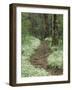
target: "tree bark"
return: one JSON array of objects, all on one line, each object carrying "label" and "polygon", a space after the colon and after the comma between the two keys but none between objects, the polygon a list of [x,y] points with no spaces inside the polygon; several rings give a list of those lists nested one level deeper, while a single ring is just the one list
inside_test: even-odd
[{"label": "tree bark", "polygon": [[44,14],[44,38],[48,37],[49,33],[48,28],[48,15]]},{"label": "tree bark", "polygon": [[53,15],[52,16],[52,45],[58,45],[58,24],[57,15],[55,14]]}]

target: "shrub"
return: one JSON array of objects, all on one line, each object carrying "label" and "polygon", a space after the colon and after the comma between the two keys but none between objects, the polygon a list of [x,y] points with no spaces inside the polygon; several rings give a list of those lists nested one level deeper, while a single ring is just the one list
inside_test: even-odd
[{"label": "shrub", "polygon": [[49,55],[47,62],[48,60],[48,66],[52,68],[57,68],[62,69],[63,67],[63,51],[61,50],[56,50],[58,51],[54,51],[51,55]]},{"label": "shrub", "polygon": [[32,36],[28,36],[24,37],[25,39],[24,38],[24,43],[22,43],[22,47],[21,51],[22,49],[22,54],[24,57],[29,59],[29,57],[33,54],[35,49],[37,49],[40,44],[40,40]]}]

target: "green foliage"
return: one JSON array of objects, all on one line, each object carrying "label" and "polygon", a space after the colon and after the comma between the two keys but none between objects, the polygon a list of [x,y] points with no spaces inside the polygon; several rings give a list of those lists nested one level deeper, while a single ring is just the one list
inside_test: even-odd
[{"label": "green foliage", "polygon": [[47,76],[48,75],[48,71],[47,73],[43,68],[39,69],[41,68],[36,68],[32,65],[31,64],[29,61],[24,59],[24,56],[22,59],[22,77],[26,77],[37,76]]},{"label": "green foliage", "polygon": [[[52,30],[55,31],[51,28],[54,28],[52,26],[54,23],[52,19],[52,16],[54,16],[54,14],[45,14],[31,13],[23,13],[23,11],[21,15],[22,17],[21,22],[22,22],[21,26],[22,24],[22,35],[25,35],[27,33],[32,35],[42,40],[44,40],[44,38],[48,37],[53,35]],[[57,17],[56,22],[57,22],[56,25],[58,28],[55,30],[58,32],[58,36],[60,36],[57,38],[62,39],[63,38],[63,34],[62,36],[63,30],[63,15],[58,14],[55,16]],[[46,19],[45,17],[46,15]],[[56,34],[55,36],[57,36]]]},{"label": "green foliage", "polygon": [[35,49],[37,49],[37,48],[40,44],[40,40],[32,36],[28,35],[26,36],[22,38],[24,38],[22,42],[22,54],[26,57],[28,58],[29,57],[33,54]]},{"label": "green foliage", "polygon": [[52,42],[52,37],[49,37],[45,38],[45,41],[48,43],[48,47],[51,48]]},{"label": "green foliage", "polygon": [[64,49],[63,48],[63,42],[60,38],[59,43],[56,47],[56,45],[52,46],[52,37],[48,37],[44,39],[46,40],[44,41],[47,41],[49,49],[50,47],[52,51],[55,51],[59,49],[60,50]]},{"label": "green foliage", "polygon": [[48,75],[48,71],[47,73],[44,69],[40,68],[42,69],[39,68],[36,68],[32,65],[31,64],[29,60],[30,60],[30,56],[33,54],[35,49],[37,49],[37,48],[40,44],[40,40],[32,36],[31,36],[27,35],[29,36],[24,37],[24,41],[22,45],[22,50],[21,63],[21,73],[22,77],[26,77],[35,76],[43,76]]},{"label": "green foliage", "polygon": [[49,38],[45,38],[45,42],[46,40],[48,42],[48,46],[51,50],[52,52],[48,57],[48,61],[47,59],[48,63],[48,66],[52,68],[63,68],[63,47],[62,40],[59,40],[59,44],[56,46],[52,46],[52,37],[47,37]]},{"label": "green foliage", "polygon": [[21,30],[22,41],[24,38],[22,37],[26,37],[25,36],[30,34],[29,30],[31,29],[31,23],[30,19],[27,18],[29,18],[29,14],[27,13],[22,13],[21,16],[22,16],[21,21],[22,22],[21,26],[22,32]]},{"label": "green foliage", "polygon": [[48,58],[48,63],[49,67],[53,68],[57,68],[62,69],[63,67],[63,51],[61,50],[56,50],[58,51],[54,51]]}]

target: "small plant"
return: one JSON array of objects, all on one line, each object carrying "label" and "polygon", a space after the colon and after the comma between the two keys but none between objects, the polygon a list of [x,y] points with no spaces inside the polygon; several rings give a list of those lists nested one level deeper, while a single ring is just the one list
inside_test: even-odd
[{"label": "small plant", "polygon": [[48,58],[48,66],[51,68],[55,68],[62,69],[63,67],[63,54],[62,50],[56,50],[58,51],[54,51]]}]

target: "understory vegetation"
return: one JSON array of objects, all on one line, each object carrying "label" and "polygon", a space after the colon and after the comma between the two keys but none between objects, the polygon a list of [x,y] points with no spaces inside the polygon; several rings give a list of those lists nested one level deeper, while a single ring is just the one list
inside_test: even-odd
[{"label": "understory vegetation", "polygon": [[48,66],[51,68],[55,68],[62,69],[63,65],[63,51],[61,50],[56,50],[58,51],[54,51],[48,58]]},{"label": "understory vegetation", "polygon": [[22,61],[21,63],[23,64],[21,64],[22,68],[22,77],[36,76],[47,76],[48,74],[48,72],[45,72],[47,71],[42,68],[36,68],[32,65],[31,65],[30,61],[30,57],[35,51],[40,44],[40,40],[34,37],[30,36],[27,37],[26,35],[24,42],[25,41],[22,47],[22,59],[21,57]]}]

